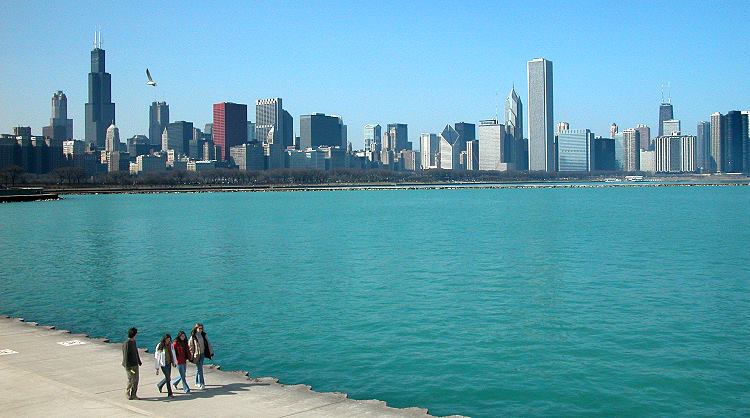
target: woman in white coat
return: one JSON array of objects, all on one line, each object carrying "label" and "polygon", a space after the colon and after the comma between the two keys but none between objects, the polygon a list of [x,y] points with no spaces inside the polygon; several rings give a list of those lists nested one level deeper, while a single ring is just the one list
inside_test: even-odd
[{"label": "woman in white coat", "polygon": [[168,397],[173,397],[171,382],[171,368],[176,365],[176,355],[172,344],[171,343],[171,334],[165,334],[161,341],[157,344],[154,356],[155,358],[155,362],[156,374],[158,375],[160,368],[164,376],[162,380],[156,385],[161,394],[164,385],[167,384],[168,393]]}]

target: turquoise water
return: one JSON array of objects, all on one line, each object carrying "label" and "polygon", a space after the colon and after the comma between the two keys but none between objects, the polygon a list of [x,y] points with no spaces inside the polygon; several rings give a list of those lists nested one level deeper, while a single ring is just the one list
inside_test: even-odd
[{"label": "turquoise water", "polygon": [[750,187],[672,187],[662,188],[447,190],[69,196],[60,201],[0,205],[0,312],[120,341],[129,326],[139,326],[139,345],[153,348],[160,334],[203,321],[224,369],[247,369],[253,376],[272,375],[287,383],[305,383],[320,391],[344,391],[354,398],[386,400],[391,406],[424,406],[435,414],[462,414],[480,417],[548,415],[713,415],[750,415]]}]

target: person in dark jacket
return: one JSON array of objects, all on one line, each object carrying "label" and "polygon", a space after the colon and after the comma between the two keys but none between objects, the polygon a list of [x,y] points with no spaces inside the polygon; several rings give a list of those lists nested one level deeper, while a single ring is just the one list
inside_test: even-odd
[{"label": "person in dark jacket", "polygon": [[128,380],[126,391],[126,397],[131,400],[140,399],[136,396],[139,380],[139,366],[142,365],[139,355],[137,344],[135,338],[138,330],[134,327],[128,330],[128,339],[123,343],[122,348],[123,355],[122,364],[126,372]]},{"label": "person in dark jacket", "polygon": [[186,380],[186,364],[190,355],[188,342],[187,340],[186,333],[182,330],[180,330],[173,344],[173,346],[176,356],[177,370],[178,368],[179,375],[172,380],[172,385],[176,388],[178,383],[182,381],[184,393],[189,393],[190,389]]}]

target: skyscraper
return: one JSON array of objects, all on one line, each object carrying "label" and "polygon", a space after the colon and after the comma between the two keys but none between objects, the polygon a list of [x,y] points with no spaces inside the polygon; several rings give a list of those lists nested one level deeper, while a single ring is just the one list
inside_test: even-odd
[{"label": "skyscraper", "polygon": [[286,117],[281,98],[269,98],[256,100],[256,140],[265,143],[269,158],[269,168],[283,168],[285,159],[284,148],[285,150],[284,137],[285,133],[290,131],[285,129],[284,124],[290,120]]},{"label": "skyscraper", "polygon": [[219,155],[216,156],[218,160],[228,160],[230,157],[230,148],[235,145],[243,144],[247,142],[247,106],[244,104],[239,104],[227,102],[213,104],[213,119],[212,136],[214,144],[219,148]]},{"label": "skyscraper", "polygon": [[287,111],[282,109],[282,126],[283,124],[282,133],[282,145],[283,149],[295,146],[294,139],[294,124],[292,115]]},{"label": "skyscraper", "polygon": [[528,169],[532,171],[554,171],[554,149],[553,84],[553,67],[552,62],[542,58],[530,60],[527,65],[528,75],[528,84],[529,134]]},{"label": "skyscraper", "polygon": [[364,151],[374,151],[379,152],[381,143],[381,127],[379,124],[371,125],[373,124],[368,124],[364,126]]},{"label": "skyscraper", "polygon": [[711,142],[710,153],[710,171],[715,172],[721,172],[725,171],[724,159],[725,137],[725,128],[724,117],[720,112],[716,112],[710,115],[710,138]]},{"label": "skyscraper", "polygon": [[743,173],[750,173],[750,111],[741,111],[742,128],[743,148]]},{"label": "skyscraper", "polygon": [[615,138],[615,135],[617,135],[619,131],[618,125],[617,124],[613,122],[610,127],[610,138]]},{"label": "skyscraper", "polygon": [[454,124],[454,128],[458,133],[461,137],[464,142],[476,140],[476,128],[475,124],[463,122],[459,122]]},{"label": "skyscraper", "polygon": [[561,133],[570,129],[570,124],[567,122],[563,121],[556,123],[555,134],[557,135]]},{"label": "skyscraper", "polygon": [[341,118],[336,116],[331,116],[320,113],[309,115],[300,115],[300,149],[312,148],[316,148],[320,146],[343,147],[342,128],[343,123]]},{"label": "skyscraper", "polygon": [[642,150],[650,150],[651,144],[650,127],[644,124],[638,124],[635,129],[639,132],[640,136],[640,146]]},{"label": "skyscraper", "polygon": [[663,125],[664,121],[671,120],[674,118],[673,107],[670,103],[666,103],[662,102],[660,106],[659,111],[659,125],[658,130],[659,136],[669,135],[670,133],[664,131]]},{"label": "skyscraper", "polygon": [[480,170],[507,171],[508,167],[508,155],[506,155],[506,149],[505,142],[513,138],[511,134],[507,133],[506,127],[494,119],[480,121],[478,129],[479,137],[479,147],[478,151],[479,155],[478,168]]},{"label": "skyscraper", "polygon": [[697,124],[696,147],[696,168],[701,171],[709,170],[711,166],[710,162],[711,148],[711,126],[709,122],[702,121]]},{"label": "skyscraper", "polygon": [[663,131],[663,135],[667,136],[672,135],[681,135],[681,124],[680,120],[671,119],[663,121],[662,125]]},{"label": "skyscraper", "polygon": [[626,129],[622,132],[623,140],[623,157],[624,157],[622,170],[628,172],[640,171],[640,132],[632,128],[631,127],[630,129]]},{"label": "skyscraper", "polygon": [[581,172],[592,171],[594,168],[593,158],[594,160],[593,146],[594,136],[588,129],[582,130],[568,130],[561,132],[557,135],[558,157],[558,170],[562,172]]},{"label": "skyscraper", "polygon": [[119,129],[114,123],[106,130],[105,149],[108,153],[115,152],[119,152],[120,142],[119,133]]},{"label": "skyscraper", "polygon": [[[505,145],[506,154],[506,161],[511,162],[515,164],[516,169],[523,170],[527,168],[528,159],[523,131],[523,108],[522,103],[513,86],[512,90],[507,97],[505,103],[505,127],[506,135],[510,136]],[[480,145],[480,166],[481,164],[481,143]]]},{"label": "skyscraper", "polygon": [[446,126],[440,135],[439,146],[439,163],[441,169],[452,170],[458,170],[461,168],[460,163],[460,155],[462,150],[461,143],[463,142],[465,148],[465,141],[462,141],[457,131],[451,125],[446,125]]},{"label": "skyscraper", "polygon": [[422,169],[438,168],[438,162],[437,160],[439,145],[438,135],[431,133],[422,133],[420,137],[420,152],[421,156],[420,160]]},{"label": "skyscraper", "polygon": [[743,142],[747,141],[743,136],[742,115],[740,111],[734,110],[728,112],[724,117],[725,126],[724,130],[725,136],[724,142],[725,146],[723,150],[724,155],[725,171],[732,173],[738,173],[743,171]]},{"label": "skyscraper", "polygon": [[162,138],[162,143],[161,147],[162,151],[173,150],[175,151],[175,155],[189,155],[189,146],[190,142],[193,138],[193,122],[177,121],[167,125],[166,128],[167,136]]},{"label": "skyscraper", "polygon": [[58,91],[53,94],[51,105],[51,112],[50,125],[43,128],[43,136],[57,140],[67,140],[73,138],[73,120],[67,118],[67,99],[65,95],[62,91]]},{"label": "skyscraper", "polygon": [[149,142],[153,145],[161,144],[161,136],[164,130],[170,122],[169,111],[169,107],[166,102],[152,102],[149,111]]},{"label": "skyscraper", "polygon": [[98,32],[94,42],[94,47],[91,53],[91,71],[88,75],[88,102],[85,106],[85,139],[88,144],[93,144],[100,148],[104,148],[105,144],[106,132],[110,125],[115,124],[115,105],[111,100],[111,75],[105,71],[105,51],[101,47],[101,41]]},{"label": "skyscraper", "polygon": [[[388,136],[388,150],[399,151],[405,149],[411,149],[411,144],[408,140],[408,128],[407,124],[397,123],[388,123],[386,133]],[[387,144],[382,144],[385,149]]]}]

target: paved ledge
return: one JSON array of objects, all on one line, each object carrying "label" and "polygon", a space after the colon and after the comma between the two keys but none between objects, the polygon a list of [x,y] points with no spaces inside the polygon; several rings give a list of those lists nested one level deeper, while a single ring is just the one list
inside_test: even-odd
[{"label": "paved ledge", "polygon": [[[139,400],[130,401],[125,398],[126,375],[121,364],[121,349],[119,344],[111,344],[105,339],[98,339],[4,316],[0,317],[0,417],[43,416],[70,417],[119,417],[142,416],[182,417],[191,416],[232,417],[240,416],[267,417],[429,417],[427,409],[413,408],[400,409],[388,407],[385,402],[374,400],[352,400],[342,393],[318,393],[303,385],[283,385],[273,378],[249,378],[246,373],[221,371],[215,366],[205,367],[206,390],[193,389],[189,395],[175,390],[175,398],[167,400],[166,393],[160,394],[154,385],[163,377],[155,375],[152,355],[141,349],[141,358],[144,365],[140,371]],[[194,368],[188,367],[188,383],[194,382]]]}]

